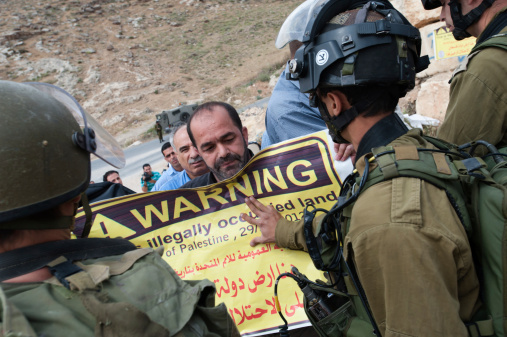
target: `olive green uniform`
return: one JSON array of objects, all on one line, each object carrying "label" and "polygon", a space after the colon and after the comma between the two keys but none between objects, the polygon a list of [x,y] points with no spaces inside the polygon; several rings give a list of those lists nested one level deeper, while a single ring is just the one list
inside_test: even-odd
[{"label": "olive green uniform", "polygon": [[158,123],[155,124],[155,129],[158,136],[160,142],[164,141],[163,140],[162,130],[162,126]]},{"label": "olive green uniform", "polygon": [[[500,148],[507,146],[507,92],[506,88],[507,64],[507,50],[499,48],[490,47],[481,50],[466,61],[456,71],[451,82],[449,103],[444,121],[438,130],[438,137],[452,143],[463,144],[475,140],[482,139]],[[484,154],[484,148],[479,148],[480,154]],[[507,27],[500,32],[507,33]]]},{"label": "olive green uniform", "polygon": [[0,321],[0,335],[8,335],[7,331],[14,333],[24,332],[23,336],[31,337],[40,336],[66,337],[113,336],[188,336],[240,336],[238,331],[224,304],[214,306],[214,284],[208,280],[196,281],[182,281],[172,269],[153,249],[133,249],[125,254],[81,261],[76,263],[83,270],[64,279],[70,283],[70,288],[66,288],[54,277],[43,282],[21,283],[0,283],[0,307],[4,311]]},{"label": "olive green uniform", "polygon": [[[352,210],[350,230],[344,239],[344,253],[346,258],[353,261],[375,319],[383,336],[469,336],[463,321],[469,321],[478,307],[479,286],[466,233],[445,192],[426,182],[416,178],[400,177],[373,185],[360,195]],[[282,218],[277,224],[275,236],[277,245],[293,249],[307,249],[303,231],[303,222],[290,222]],[[420,148],[434,148],[420,136],[420,130],[415,129],[388,144],[392,146],[414,145]],[[322,217],[314,219],[313,226],[316,233]],[[360,173],[364,171],[364,167],[357,167]],[[361,157],[356,163],[364,163]]]}]

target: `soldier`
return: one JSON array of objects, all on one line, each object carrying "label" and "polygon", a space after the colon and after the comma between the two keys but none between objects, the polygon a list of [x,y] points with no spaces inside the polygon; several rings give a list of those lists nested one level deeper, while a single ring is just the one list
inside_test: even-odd
[{"label": "soldier", "polygon": [[162,127],[159,121],[156,121],[155,128],[157,134],[159,138],[159,142],[162,143],[164,141],[162,131],[163,133]]},{"label": "soldier", "polygon": [[[347,336],[371,336],[374,329],[377,336],[469,336],[465,322],[471,320],[479,305],[479,286],[466,233],[458,215],[445,191],[419,178],[395,176],[396,167],[374,161],[372,165],[382,165],[384,174],[393,178],[371,186],[363,194],[357,185],[347,184],[339,199],[352,195],[339,209],[349,205],[344,212],[328,216],[309,217],[309,229],[305,232],[305,221],[295,222],[287,221],[271,206],[267,206],[250,197],[245,201],[257,218],[242,214],[243,219],[259,226],[262,235],[253,239],[251,245],[273,241],[280,247],[308,250],[316,265],[323,265],[317,260],[320,255],[326,264],[332,256],[340,260],[337,287],[352,297],[336,312],[333,336],[338,330]],[[297,52],[289,67],[293,78],[299,80],[301,91],[310,93],[312,104],[317,106],[335,142],[352,144],[357,153],[356,176],[368,183],[369,164],[373,154],[385,147],[400,149],[396,156],[408,158],[418,153],[417,148],[436,149],[422,137],[422,131],[418,129],[409,130],[394,112],[398,99],[415,86],[415,73],[427,67],[427,58],[420,58],[420,33],[389,2],[325,1],[313,1],[307,15],[296,16],[302,22],[293,22],[293,31],[304,44]],[[339,238],[335,240],[326,229],[333,219],[339,219],[342,227],[337,229]],[[315,242],[312,233],[327,233]],[[336,252],[340,252],[340,240],[343,248],[343,259]]]},{"label": "soldier", "polygon": [[[507,73],[507,0],[422,0],[423,5],[426,10],[442,7],[440,18],[452,32],[455,39],[460,40],[466,37],[473,36],[477,37],[476,44],[464,62],[454,71],[451,81],[449,102],[444,121],[438,131],[438,137],[453,143],[460,144],[480,139],[488,142],[500,148],[507,146],[507,99],[504,80]],[[485,154],[485,148],[479,147],[480,154]]]},{"label": "soldier", "polygon": [[[214,284],[207,280],[185,283],[152,249],[138,249],[128,241],[121,239],[70,239],[78,202],[89,184],[90,172],[90,152],[117,168],[124,165],[123,153],[116,141],[93,120],[68,93],[52,85],[41,83],[19,83],[0,81],[0,108],[4,121],[0,125],[0,150],[4,161],[2,166],[4,178],[18,182],[15,188],[4,184],[0,189],[0,305],[2,312],[0,319],[1,335],[32,336],[200,336],[240,336],[224,305],[214,306]],[[91,226],[89,221],[82,236],[87,237]],[[87,201],[82,200],[86,214],[90,213]]]}]

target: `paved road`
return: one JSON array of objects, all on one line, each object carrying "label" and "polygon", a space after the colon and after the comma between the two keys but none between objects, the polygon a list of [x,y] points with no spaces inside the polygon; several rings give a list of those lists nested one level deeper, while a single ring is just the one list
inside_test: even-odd
[{"label": "paved road", "polygon": [[246,110],[247,109],[254,107],[257,107],[266,108],[269,100],[270,99],[270,95],[269,97],[266,97],[255,102],[244,107],[237,109],[238,113],[240,113]]},{"label": "paved road", "polygon": [[124,185],[136,191],[140,192],[140,187],[137,181],[142,176],[142,165],[149,162],[154,170],[161,170],[163,158],[160,151],[161,145],[157,139],[124,149],[126,164],[124,168],[119,170],[99,159],[92,160],[91,169],[92,169],[91,180],[98,182],[102,181],[102,177],[105,172],[109,170],[117,170],[124,183]]}]

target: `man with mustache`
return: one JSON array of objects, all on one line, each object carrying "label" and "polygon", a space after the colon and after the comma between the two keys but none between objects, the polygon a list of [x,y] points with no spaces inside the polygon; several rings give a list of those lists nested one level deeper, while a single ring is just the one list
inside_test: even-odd
[{"label": "man with mustache", "polygon": [[196,147],[211,172],[194,179],[182,186],[184,188],[192,188],[206,186],[232,177],[243,168],[254,154],[247,148],[248,138],[248,132],[247,128],[243,126],[238,114],[234,107],[224,102],[209,102],[201,105],[196,109],[187,126],[188,134],[193,145]]},{"label": "man with mustache", "polygon": [[186,183],[192,181],[196,178],[201,176],[208,172],[209,170],[196,148],[193,145],[187,132],[187,123],[180,123],[175,125],[171,133],[169,142],[172,144],[179,162],[184,169],[176,175],[170,180],[158,189],[160,191],[171,190],[179,188]]}]

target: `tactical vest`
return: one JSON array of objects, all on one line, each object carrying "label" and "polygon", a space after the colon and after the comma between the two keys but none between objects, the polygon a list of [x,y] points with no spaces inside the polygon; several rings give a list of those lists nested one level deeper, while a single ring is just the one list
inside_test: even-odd
[{"label": "tactical vest", "polygon": [[[391,146],[375,148],[369,160],[373,164],[370,170],[367,164],[363,176],[356,175],[348,179],[349,190],[340,199],[339,204],[347,200],[348,204],[339,211],[339,225],[333,225],[330,216],[323,219],[319,227],[320,235],[315,238],[315,244],[308,247],[312,260],[316,255],[319,262],[315,265],[322,270],[339,270],[345,285],[342,291],[332,290],[327,287],[312,287],[325,292],[331,292],[343,298],[343,305],[331,315],[317,322],[309,313],[309,318],[322,336],[372,336],[374,331],[378,331],[365,295],[353,267],[336,254],[338,240],[331,238],[333,229],[340,230],[343,238],[347,235],[350,227],[352,209],[358,196],[368,188],[380,182],[400,177],[416,177],[446,191],[450,202],[468,234],[481,287],[481,298],[484,304],[471,322],[465,322],[470,336],[507,336],[507,161],[502,161],[502,156],[497,156],[498,164],[489,157],[485,162],[482,158],[461,156],[463,152],[453,145],[434,138],[424,138],[441,150],[418,149],[414,146],[390,147]],[[502,153],[507,153],[506,149],[502,149]],[[318,255],[314,250],[318,247]]]},{"label": "tactical vest", "polygon": [[108,336],[207,336],[211,337],[240,335],[224,304],[214,305],[215,288],[213,283],[207,280],[197,281],[182,281],[166,262],[162,260],[159,254],[151,249],[134,249],[123,254],[83,260],[72,263],[63,256],[47,264],[55,276],[43,282],[25,283],[1,283],[0,292],[0,307],[2,314],[0,324],[1,336]]}]

